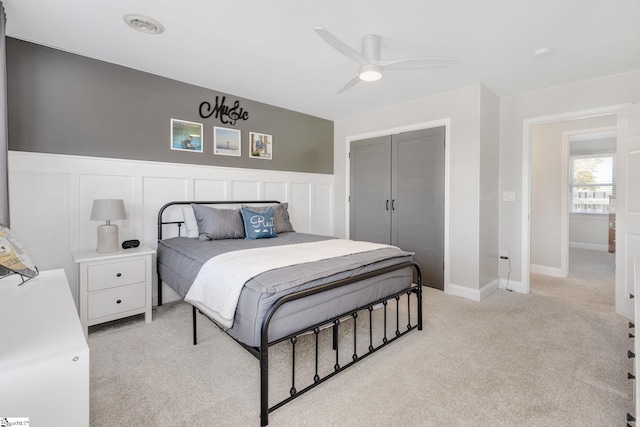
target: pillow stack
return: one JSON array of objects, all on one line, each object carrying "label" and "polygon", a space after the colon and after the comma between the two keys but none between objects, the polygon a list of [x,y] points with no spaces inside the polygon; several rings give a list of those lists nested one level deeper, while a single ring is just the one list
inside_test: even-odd
[{"label": "pillow stack", "polygon": [[243,206],[239,209],[223,209],[194,204],[182,208],[187,237],[203,240],[238,239],[242,238],[249,239],[271,238],[277,237],[279,233],[295,231],[290,221],[287,202],[282,204],[258,206]]}]

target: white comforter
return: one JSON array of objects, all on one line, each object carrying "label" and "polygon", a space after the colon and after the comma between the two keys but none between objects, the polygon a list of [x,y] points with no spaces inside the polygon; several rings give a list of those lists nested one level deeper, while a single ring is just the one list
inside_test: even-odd
[{"label": "white comforter", "polygon": [[270,270],[291,266],[297,264],[310,262],[389,247],[389,245],[339,239],[323,241],[234,251],[213,257],[204,264],[184,300],[195,306],[202,312],[223,326],[228,328],[232,327],[239,297],[244,284],[253,277]]}]

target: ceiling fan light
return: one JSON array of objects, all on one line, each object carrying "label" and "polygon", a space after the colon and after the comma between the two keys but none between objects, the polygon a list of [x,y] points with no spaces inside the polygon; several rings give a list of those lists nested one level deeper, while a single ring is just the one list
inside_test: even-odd
[{"label": "ceiling fan light", "polygon": [[381,66],[373,64],[366,64],[368,65],[363,65],[360,69],[359,73],[359,77],[361,80],[370,82],[380,80],[382,77],[382,70]]}]

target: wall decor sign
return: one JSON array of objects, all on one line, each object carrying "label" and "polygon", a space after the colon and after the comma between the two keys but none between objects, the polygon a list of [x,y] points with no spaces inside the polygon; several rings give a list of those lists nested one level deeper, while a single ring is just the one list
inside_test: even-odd
[{"label": "wall decor sign", "polygon": [[272,135],[264,134],[262,133],[250,132],[250,157],[253,158],[268,159],[272,159],[273,147],[273,142]]},{"label": "wall decor sign", "polygon": [[214,154],[218,155],[237,156],[241,156],[241,131],[239,130],[220,127],[214,127]]},{"label": "wall decor sign", "polygon": [[200,115],[203,119],[207,119],[213,115],[217,119],[219,119],[223,124],[227,124],[234,126],[238,120],[248,120],[250,114],[242,108],[238,99],[230,106],[225,103],[226,99],[226,95],[220,99],[217,95],[215,98],[215,105],[212,107],[211,103],[205,101],[200,104],[199,111]]},{"label": "wall decor sign", "polygon": [[172,150],[177,150],[201,153],[203,152],[203,124],[183,120],[171,119],[171,135],[170,142]]}]

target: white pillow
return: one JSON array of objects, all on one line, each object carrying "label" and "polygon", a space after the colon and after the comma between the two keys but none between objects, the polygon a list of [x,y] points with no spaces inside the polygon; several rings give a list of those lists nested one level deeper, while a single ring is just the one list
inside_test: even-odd
[{"label": "white pillow", "polygon": [[182,206],[183,217],[184,221],[184,226],[186,229],[186,237],[191,238],[198,238],[199,235],[197,221],[194,212],[193,208],[189,205],[187,206]]}]

